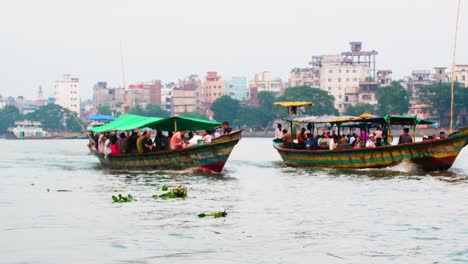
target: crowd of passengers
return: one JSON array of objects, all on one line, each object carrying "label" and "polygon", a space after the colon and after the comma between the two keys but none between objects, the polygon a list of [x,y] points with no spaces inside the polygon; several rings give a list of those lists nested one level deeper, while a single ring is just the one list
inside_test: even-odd
[{"label": "crowd of passengers", "polygon": [[169,132],[164,133],[160,130],[157,130],[153,141],[152,138],[151,130],[146,130],[141,132],[137,129],[130,131],[126,131],[119,134],[115,132],[93,133],[90,134],[90,145],[98,152],[106,155],[125,154],[138,154],[147,153],[165,150],[173,150],[187,148],[197,145],[211,143],[213,139],[219,137],[224,134],[228,134],[232,132],[232,128],[230,127],[228,122],[223,122],[221,128],[209,130],[204,130],[200,132],[194,131],[187,131],[183,129],[176,132],[177,133]]},{"label": "crowd of passengers", "polygon": [[[300,149],[315,150],[356,149],[365,148],[373,148],[390,145],[393,140],[393,138],[388,130],[383,131],[381,127],[378,127],[371,135],[365,130],[361,130],[359,136],[355,133],[345,135],[345,134],[340,135],[333,130],[322,130],[322,134],[313,135],[312,131],[306,132],[306,128],[302,128],[294,141],[292,134],[285,129],[283,129],[281,124],[279,124],[275,132],[275,137],[274,141],[279,143],[282,142],[281,147]],[[407,144],[413,142],[413,138],[409,134],[409,128],[404,128],[402,133],[398,139],[398,144]],[[423,141],[431,141],[445,138],[445,131],[441,131],[438,139],[436,135],[428,136],[423,136]]]}]

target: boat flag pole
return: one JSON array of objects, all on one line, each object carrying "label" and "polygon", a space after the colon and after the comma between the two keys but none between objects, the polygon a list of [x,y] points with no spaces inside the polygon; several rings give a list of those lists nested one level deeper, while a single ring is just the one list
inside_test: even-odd
[{"label": "boat flag pole", "polygon": [[455,75],[456,49],[457,45],[458,29],[459,16],[460,10],[461,0],[458,0],[457,14],[456,19],[456,24],[454,40],[453,56],[451,74],[451,95],[450,116],[450,133],[454,132],[453,131],[453,124],[454,104],[454,83]]}]

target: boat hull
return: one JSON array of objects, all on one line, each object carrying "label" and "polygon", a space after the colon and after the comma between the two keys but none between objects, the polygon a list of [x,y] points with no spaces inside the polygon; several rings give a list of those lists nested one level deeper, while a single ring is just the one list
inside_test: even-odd
[{"label": "boat hull", "polygon": [[14,133],[10,131],[8,131],[5,135],[5,139],[14,140],[37,140],[52,139],[56,139],[56,137],[52,136],[29,136],[19,137]]},{"label": "boat hull", "polygon": [[369,148],[342,150],[303,150],[283,148],[279,146],[274,146],[281,156],[286,165],[297,167],[347,168],[375,168],[393,166],[398,164],[404,161],[416,164],[425,171],[446,170],[450,168],[461,150],[468,142],[468,129],[466,128],[459,131],[459,133],[442,140],[417,142],[417,143]]},{"label": "boat hull", "polygon": [[239,139],[235,139],[229,141],[218,143],[206,144],[178,150],[169,150],[140,154],[126,154],[108,155],[106,158],[102,153],[97,153],[94,149],[90,149],[98,158],[103,167],[115,169],[146,169],[169,170],[180,170],[193,168],[206,171],[221,172],[234,146],[238,143]]}]

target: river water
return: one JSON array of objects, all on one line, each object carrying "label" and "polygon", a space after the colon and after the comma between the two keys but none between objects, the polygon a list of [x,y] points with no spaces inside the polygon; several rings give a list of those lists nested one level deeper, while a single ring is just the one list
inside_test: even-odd
[{"label": "river water", "polygon": [[[101,169],[96,158],[88,154],[85,140],[0,141],[0,263],[468,263],[468,148],[464,149],[450,171],[429,173],[419,172],[406,165],[383,169],[361,170],[307,169],[283,167],[279,155],[272,149],[270,138],[243,138],[236,147],[221,174],[207,174],[188,171],[178,172],[132,172]],[[151,195],[160,193],[163,185],[175,186],[184,185],[188,190],[188,199],[154,200]],[[112,203],[111,195],[133,194],[137,201],[130,203]],[[198,213],[225,210],[229,213],[226,218],[197,218]]]}]

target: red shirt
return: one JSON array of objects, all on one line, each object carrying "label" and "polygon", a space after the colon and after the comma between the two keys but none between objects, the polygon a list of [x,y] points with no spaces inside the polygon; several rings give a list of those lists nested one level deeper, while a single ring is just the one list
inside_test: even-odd
[{"label": "red shirt", "polygon": [[111,153],[112,154],[119,154],[119,152],[117,148],[117,144],[112,144],[110,145]]}]

